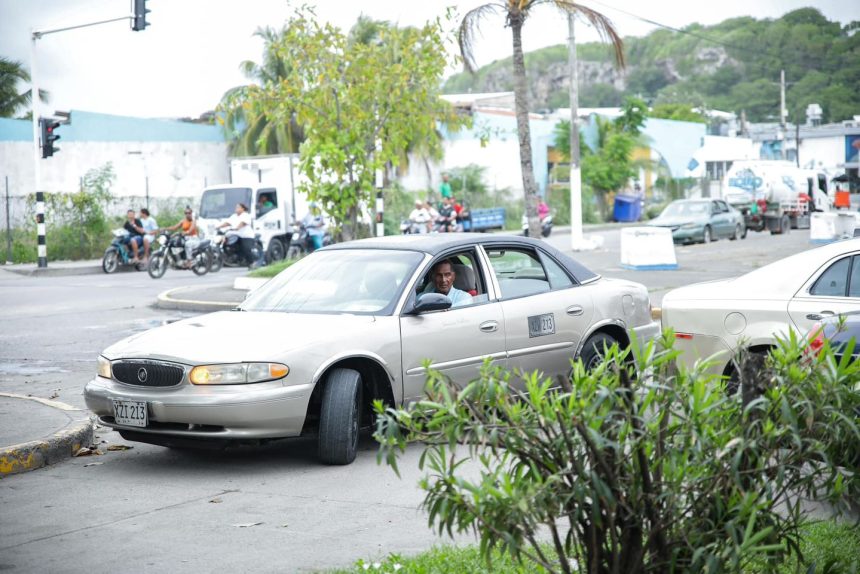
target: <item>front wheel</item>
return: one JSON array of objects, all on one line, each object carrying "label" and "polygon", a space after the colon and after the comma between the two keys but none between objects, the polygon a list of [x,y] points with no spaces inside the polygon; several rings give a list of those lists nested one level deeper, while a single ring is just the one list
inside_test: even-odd
[{"label": "front wheel", "polygon": [[209,249],[209,260],[210,264],[209,271],[213,273],[220,271],[224,264],[224,259],[223,252],[219,248],[215,247]]},{"label": "front wheel", "polygon": [[322,396],[318,445],[318,455],[322,462],[333,465],[344,465],[353,462],[357,454],[362,404],[362,384],[360,375],[356,370],[339,368],[334,370],[327,376]]},{"label": "front wheel", "polygon": [[287,259],[298,259],[301,255],[301,248],[297,245],[291,245],[287,252]]},{"label": "front wheel", "polygon": [[733,241],[739,239],[741,236],[741,226],[740,224],[736,224],[735,229],[733,235],[729,239]]},{"label": "front wheel", "polygon": [[196,255],[193,260],[191,268],[195,275],[201,276],[206,274],[209,270],[210,266],[209,253],[207,250]]},{"label": "front wheel", "polygon": [[587,372],[590,372],[597,368],[604,359],[606,350],[619,342],[613,337],[605,333],[597,333],[587,340],[580,354],[580,358]]},{"label": "front wheel", "polygon": [[151,256],[147,270],[149,275],[154,279],[159,279],[165,274],[168,264],[167,259],[164,253],[156,253]]},{"label": "front wheel", "polygon": [[711,242],[712,237],[711,230],[710,226],[705,226],[703,233],[703,243],[706,244]]},{"label": "front wheel", "polygon": [[111,249],[105,253],[102,262],[102,268],[105,273],[110,274],[114,272],[118,269],[119,263],[119,254],[115,249]]},{"label": "front wheel", "polygon": [[285,257],[285,250],[283,242],[281,240],[273,238],[271,239],[265,255],[265,259],[267,264],[283,260]]}]

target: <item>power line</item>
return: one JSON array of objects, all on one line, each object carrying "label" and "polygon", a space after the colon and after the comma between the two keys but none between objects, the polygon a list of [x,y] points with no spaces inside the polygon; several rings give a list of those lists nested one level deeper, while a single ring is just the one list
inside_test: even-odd
[{"label": "power line", "polygon": [[587,0],[590,2],[610,9],[655,26],[678,33],[688,35],[694,37],[729,48],[742,52],[744,50],[740,47],[711,37],[706,35],[687,30],[676,28],[656,21],[607,4],[598,0]]}]

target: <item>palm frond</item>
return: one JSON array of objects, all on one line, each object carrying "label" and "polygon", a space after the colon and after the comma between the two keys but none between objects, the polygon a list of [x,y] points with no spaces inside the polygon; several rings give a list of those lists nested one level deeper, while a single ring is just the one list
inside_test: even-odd
[{"label": "palm frond", "polygon": [[474,73],[477,67],[474,57],[474,49],[476,37],[480,32],[480,25],[482,20],[492,15],[495,15],[505,10],[504,6],[493,3],[488,3],[473,9],[466,13],[461,22],[458,32],[457,37],[460,50],[464,63],[464,67],[469,73]]},{"label": "palm frond", "polygon": [[625,61],[623,40],[617,31],[614,24],[609,17],[578,2],[571,0],[544,0],[548,3],[551,3],[564,12],[573,14],[581,17],[597,31],[602,41],[609,43],[613,47],[616,64],[621,68],[625,68]]}]

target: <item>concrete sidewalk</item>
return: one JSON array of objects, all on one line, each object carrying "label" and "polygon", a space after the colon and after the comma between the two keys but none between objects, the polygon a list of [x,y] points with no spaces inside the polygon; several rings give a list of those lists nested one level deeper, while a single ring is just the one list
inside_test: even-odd
[{"label": "concrete sidewalk", "polygon": [[82,448],[90,446],[93,441],[93,424],[88,413],[72,406],[56,401],[8,393],[0,393],[0,477],[37,469],[71,457]]}]

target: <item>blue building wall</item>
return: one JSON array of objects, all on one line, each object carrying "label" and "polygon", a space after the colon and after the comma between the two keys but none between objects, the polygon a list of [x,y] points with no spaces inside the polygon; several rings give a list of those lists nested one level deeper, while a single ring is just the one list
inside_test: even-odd
[{"label": "blue building wall", "polygon": [[[219,126],[198,124],[169,119],[136,118],[81,111],[71,111],[70,124],[61,126],[58,130],[62,142],[117,142],[124,141],[147,142],[225,142],[223,130]],[[32,123],[28,120],[8,119],[0,118],[0,141],[32,141]]]}]

